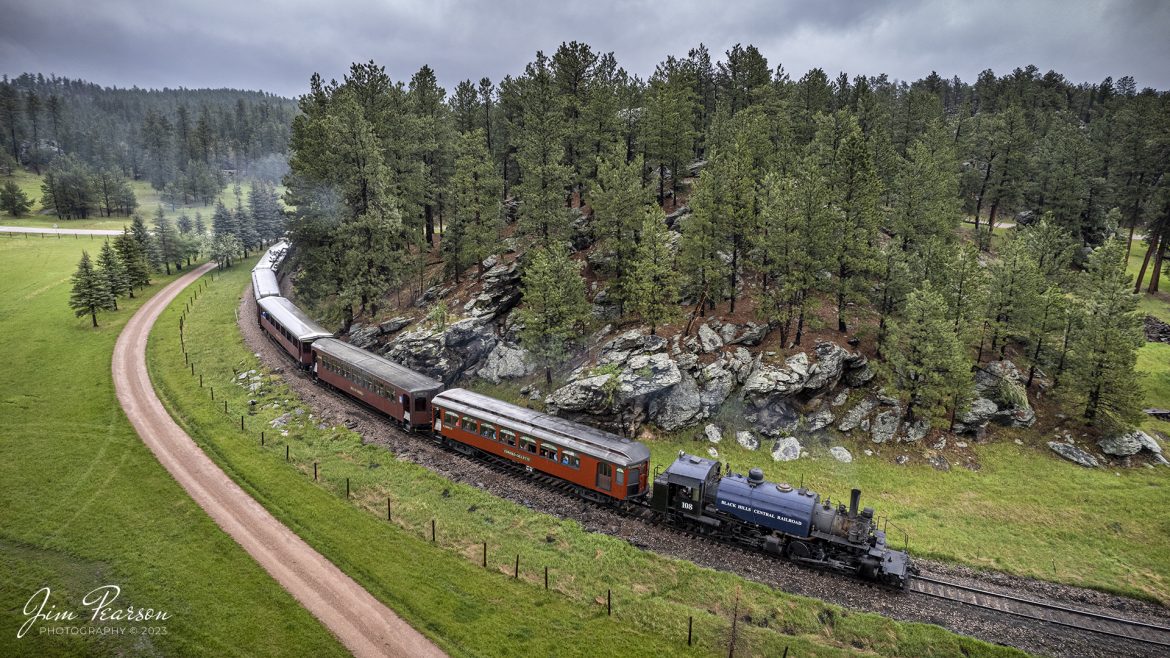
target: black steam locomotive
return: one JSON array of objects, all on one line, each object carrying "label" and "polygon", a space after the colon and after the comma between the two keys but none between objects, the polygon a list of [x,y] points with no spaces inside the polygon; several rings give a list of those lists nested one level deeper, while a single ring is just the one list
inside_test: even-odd
[{"label": "black steam locomotive", "polygon": [[867,507],[858,512],[861,490],[853,489],[848,509],[843,503],[834,507],[829,499],[809,490],[765,481],[761,470],[753,467],[746,476],[733,473],[721,475],[721,463],[681,453],[674,463],[654,479],[651,505],[657,511],[666,515],[671,523],[702,534],[712,535],[758,550],[786,557],[796,562],[854,574],[889,585],[905,587],[913,570],[908,553],[888,548],[885,531],[879,529],[872,508]]}]

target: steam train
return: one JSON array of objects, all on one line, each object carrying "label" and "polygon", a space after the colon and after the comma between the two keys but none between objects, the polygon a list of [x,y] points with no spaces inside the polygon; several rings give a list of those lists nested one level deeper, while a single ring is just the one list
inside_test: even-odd
[{"label": "steam train", "polygon": [[566,482],[581,496],[605,504],[651,509],[651,514],[669,525],[807,564],[853,574],[888,585],[906,588],[914,569],[907,553],[889,548],[871,507],[858,511],[860,491],[854,488],[848,509],[808,490],[765,481],[761,470],[752,468],[747,475],[723,473],[721,463],[683,453],[666,469],[649,478],[650,451],[644,444],[602,430],[458,388],[444,390],[442,383],[382,357],[339,340],[280,294],[278,274],[289,246],[282,240],[267,251],[253,271],[253,291],[257,304],[257,323],[280,348],[319,382],[394,420],[406,430],[420,432],[454,450],[470,455],[487,454]]}]

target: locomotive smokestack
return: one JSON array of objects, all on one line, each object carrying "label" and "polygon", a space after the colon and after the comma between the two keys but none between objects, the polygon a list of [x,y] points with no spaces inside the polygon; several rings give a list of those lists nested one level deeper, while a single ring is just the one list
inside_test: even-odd
[{"label": "locomotive smokestack", "polygon": [[861,491],[860,489],[852,489],[851,493],[849,511],[849,515],[851,518],[857,515]]}]

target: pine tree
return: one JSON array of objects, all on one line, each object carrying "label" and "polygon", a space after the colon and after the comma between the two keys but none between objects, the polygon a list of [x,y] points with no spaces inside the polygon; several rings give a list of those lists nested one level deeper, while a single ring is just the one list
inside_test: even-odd
[{"label": "pine tree", "polygon": [[989,339],[992,354],[998,349],[1000,356],[1004,355],[1009,340],[1025,336],[1033,322],[1038,297],[1044,288],[1044,279],[1035,261],[1030,258],[1022,241],[1016,239],[1008,242],[1000,251],[1000,258],[989,265],[988,303],[976,363],[982,360],[985,345]]},{"label": "pine tree", "polygon": [[906,405],[906,418],[913,423],[917,411],[934,424],[946,418],[948,410],[953,410],[964,403],[972,387],[970,364],[947,316],[946,302],[927,280],[921,288],[908,295],[903,315],[891,323],[889,345],[885,360],[893,386],[901,393]]},{"label": "pine tree", "polygon": [[135,214],[132,218],[130,231],[135,241],[139,244],[141,252],[152,271],[156,271],[162,268],[165,262],[157,239],[147,227],[141,215]]},{"label": "pine tree", "polygon": [[87,252],[84,251],[77,270],[72,277],[72,288],[70,300],[70,307],[75,310],[76,317],[91,315],[93,328],[99,327],[96,317],[97,310],[108,310],[116,308],[116,303],[103,276],[96,271]]},{"label": "pine tree", "polygon": [[522,344],[544,365],[546,385],[552,386],[552,368],[561,363],[575,345],[580,342],[589,313],[589,305],[585,295],[585,284],[580,272],[580,265],[569,258],[562,247],[535,249],[522,275],[523,305],[518,311],[523,328],[520,335]]},{"label": "pine tree", "polygon": [[499,233],[501,226],[500,190],[503,184],[486,148],[486,142],[482,128],[460,135],[454,176],[450,185],[454,206],[454,216],[443,237],[443,248],[447,255],[449,269],[457,280],[460,271],[469,263],[480,263],[479,272],[483,274],[482,260],[499,250]]},{"label": "pine tree", "polygon": [[201,237],[206,235],[207,228],[203,220],[202,214],[196,210],[194,218],[194,230],[196,234]]},{"label": "pine tree", "polygon": [[651,326],[651,335],[655,335],[657,327],[675,321],[679,315],[678,297],[681,280],[676,268],[674,256],[671,250],[668,230],[665,224],[665,214],[658,205],[645,206],[645,216],[640,233],[640,239],[630,269],[630,281],[627,287],[628,307]]},{"label": "pine tree", "polygon": [[521,82],[522,126],[515,137],[518,148],[516,158],[522,178],[517,190],[521,199],[520,214],[520,233],[538,241],[541,246],[548,248],[568,235],[569,229],[569,217],[566,207],[567,192],[571,178],[571,170],[561,162],[564,156],[563,140],[565,129],[553,78],[547,57],[539,51],[535,62],[529,64]]},{"label": "pine tree", "polygon": [[130,298],[134,298],[134,290],[144,288],[150,284],[151,267],[142,246],[127,227],[122,234],[115,239],[115,250],[125,271],[128,284],[128,291]]},{"label": "pine tree", "polygon": [[104,280],[113,300],[113,310],[118,310],[116,298],[130,291],[128,276],[125,268],[118,258],[109,241],[103,244],[98,260],[98,274]]},{"label": "pine tree", "polygon": [[261,242],[261,235],[257,227],[255,216],[250,213],[243,203],[243,198],[238,183],[235,189],[237,203],[233,215],[236,224],[239,228],[239,236],[243,250],[243,256],[247,257],[249,250],[259,249]]},{"label": "pine tree", "polygon": [[903,249],[908,249],[913,243],[922,242],[936,237],[951,238],[954,234],[959,220],[958,169],[950,142],[950,136],[939,124],[935,124],[925,136],[912,144],[898,169],[895,179],[895,196],[891,219],[891,228]]},{"label": "pine tree", "polygon": [[947,317],[951,321],[954,332],[964,346],[971,344],[986,308],[989,277],[987,270],[979,261],[979,252],[974,245],[967,244],[951,251],[943,266],[931,268],[923,273],[940,292],[946,305]]},{"label": "pine tree", "polygon": [[681,171],[693,155],[695,138],[696,108],[694,97],[693,74],[687,66],[670,56],[665,62],[659,64],[650,81],[646,96],[645,116],[643,123],[643,144],[647,154],[647,161],[658,171],[658,201],[661,205],[665,199],[665,179],[669,169],[672,190],[677,190],[681,179]]},{"label": "pine tree", "polygon": [[553,78],[560,107],[564,161],[568,172],[570,193],[582,194],[594,155],[591,151],[590,126],[585,115],[599,57],[589,45],[574,41],[569,43],[562,43],[552,57]]},{"label": "pine tree", "polygon": [[627,163],[624,147],[613,145],[598,166],[597,178],[590,187],[587,197],[593,211],[592,226],[594,237],[599,241],[594,252],[610,276],[610,283],[607,294],[613,302],[622,305],[628,297],[628,280],[638,243],[638,233],[644,217],[644,207],[651,202],[651,191],[642,182],[643,159],[640,155]]},{"label": "pine tree", "polygon": [[706,309],[713,307],[717,300],[721,300],[728,280],[722,275],[726,266],[718,253],[722,243],[717,222],[720,179],[707,168],[700,175],[689,201],[692,212],[682,219],[682,238],[680,246],[679,267],[686,280],[684,287],[687,297],[696,304],[695,312],[705,314]]},{"label": "pine tree", "polygon": [[193,228],[192,222],[190,217],[184,212],[179,214],[176,224],[180,235],[186,236],[192,232]]},{"label": "pine tree", "polygon": [[157,245],[158,257],[165,269],[165,274],[170,275],[170,263],[175,263],[177,270],[181,271],[183,258],[179,242],[179,238],[171,221],[164,213],[160,205],[153,220],[154,226],[153,242]]},{"label": "pine tree", "polygon": [[1070,376],[1064,382],[1066,394],[1084,405],[1083,417],[1091,423],[1110,430],[1125,429],[1140,419],[1142,394],[1135,368],[1137,351],[1143,343],[1141,315],[1137,312],[1138,296],[1132,293],[1123,258],[1125,247],[1119,240],[1110,240],[1089,257],[1086,270],[1078,276],[1075,286],[1075,302],[1081,325],[1070,346],[1069,363]]},{"label": "pine tree", "polygon": [[7,212],[14,217],[20,217],[28,213],[31,208],[31,201],[25,192],[13,181],[6,181],[0,189],[0,210]]}]

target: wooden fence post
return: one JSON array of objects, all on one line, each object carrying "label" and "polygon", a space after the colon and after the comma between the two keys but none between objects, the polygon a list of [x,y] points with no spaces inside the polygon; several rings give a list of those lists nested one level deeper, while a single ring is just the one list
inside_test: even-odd
[{"label": "wooden fence post", "polygon": [[518,576],[519,563],[520,557],[518,553],[516,556],[515,562],[514,573],[514,579],[519,577]]},{"label": "wooden fence post", "polygon": [[612,590],[607,588],[607,615],[612,615]]},{"label": "wooden fence post", "polygon": [[435,519],[432,519],[431,526],[432,533],[431,534],[431,541],[434,542],[436,541],[436,523]]},{"label": "wooden fence post", "polygon": [[693,623],[693,616],[689,616],[688,621],[688,632],[687,645],[692,647]]},{"label": "wooden fence post", "polygon": [[318,463],[314,461],[314,481],[318,481]]}]

